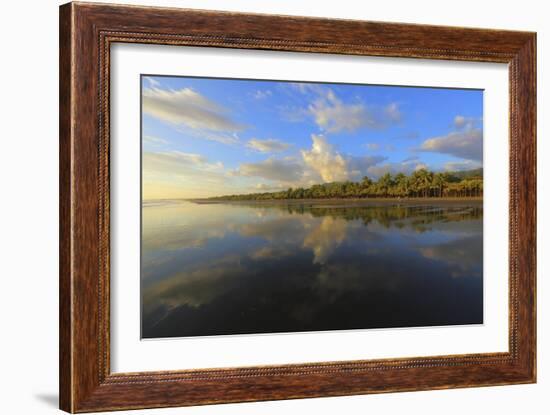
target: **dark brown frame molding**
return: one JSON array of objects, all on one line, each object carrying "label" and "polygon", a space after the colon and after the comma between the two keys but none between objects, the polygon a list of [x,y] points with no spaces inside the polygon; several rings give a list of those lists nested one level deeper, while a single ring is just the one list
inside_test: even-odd
[{"label": "dark brown frame molding", "polygon": [[[536,93],[536,33],[280,16],[100,4],[70,3],[60,7],[60,408],[69,412],[82,412],[282,399],[527,383],[536,381]],[[110,45],[115,42],[294,51],[324,53],[508,63],[509,67],[510,96],[509,283],[509,352],[397,359],[310,363],[274,366],[136,373],[111,373],[109,333],[109,205],[109,74]]]}]

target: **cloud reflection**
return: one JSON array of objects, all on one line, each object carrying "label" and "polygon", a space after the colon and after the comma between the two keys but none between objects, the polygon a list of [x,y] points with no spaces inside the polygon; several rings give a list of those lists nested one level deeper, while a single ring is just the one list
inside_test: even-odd
[{"label": "cloud reflection", "polygon": [[335,219],[329,216],[328,216],[323,218],[320,224],[313,229],[311,231],[305,238],[303,242],[303,246],[311,249],[314,255],[313,264],[323,264],[334,250],[339,246],[346,237],[347,225],[344,219]]},{"label": "cloud reflection", "polygon": [[[198,205],[182,202],[173,206],[160,206],[152,213],[144,213],[142,288],[144,337],[317,330],[341,328],[396,327],[437,324],[459,324],[482,321],[482,212],[480,206],[417,207],[413,206],[376,207],[325,205]],[[466,312],[461,304],[470,304]]]}]

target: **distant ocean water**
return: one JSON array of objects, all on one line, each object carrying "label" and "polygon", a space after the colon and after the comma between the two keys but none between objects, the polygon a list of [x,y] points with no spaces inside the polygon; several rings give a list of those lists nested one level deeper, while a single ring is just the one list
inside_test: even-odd
[{"label": "distant ocean water", "polygon": [[181,203],[185,201],[181,200],[175,199],[163,199],[161,200],[143,200],[142,202],[142,206],[143,208],[152,207],[158,207],[163,206],[176,205]]}]

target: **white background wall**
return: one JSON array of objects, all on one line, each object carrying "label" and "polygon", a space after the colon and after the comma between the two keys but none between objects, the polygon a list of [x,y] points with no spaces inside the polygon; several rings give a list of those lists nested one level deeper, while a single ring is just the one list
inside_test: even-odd
[{"label": "white background wall", "polygon": [[[44,414],[57,412],[58,266],[58,62],[58,0],[27,0],[4,3],[2,8],[0,102],[1,110],[0,137],[0,259],[0,317],[1,329],[0,354],[1,412],[8,414]],[[543,71],[550,62],[550,27],[547,22],[550,14],[545,8],[547,2],[533,0],[513,1],[479,1],[463,0],[459,2],[394,0],[382,2],[361,2],[354,0],[263,0],[259,1],[233,0],[146,1],[132,0],[133,4],[164,5],[197,8],[360,19],[538,31],[538,131],[539,143],[538,174],[539,192],[538,241],[539,383],[529,385],[299,400],[143,411],[147,413],[193,415],[309,413],[389,413],[456,414],[489,412],[498,414],[547,413],[550,406],[550,349],[549,332],[550,310],[549,283],[544,279],[550,270],[547,252],[550,248],[548,212],[550,208],[548,194],[541,186],[550,180],[549,121],[541,115],[547,114],[550,95]]]}]

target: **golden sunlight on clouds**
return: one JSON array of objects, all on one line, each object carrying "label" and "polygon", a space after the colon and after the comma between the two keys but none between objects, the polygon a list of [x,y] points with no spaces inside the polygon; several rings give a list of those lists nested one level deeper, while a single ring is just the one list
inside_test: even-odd
[{"label": "golden sunlight on clouds", "polygon": [[194,197],[206,197],[216,195],[227,190],[223,163],[218,162],[212,163],[202,155],[177,151],[168,152],[143,152],[143,184],[142,188],[144,200],[157,199],[172,199]]},{"label": "golden sunlight on clouds", "polygon": [[348,179],[347,165],[345,159],[338,153],[334,151],[332,147],[322,135],[318,135],[312,134],[313,145],[310,151],[302,150],[301,154],[305,163],[316,172],[318,173],[325,182],[344,181]]},{"label": "golden sunlight on clouds", "polygon": [[346,237],[347,228],[345,220],[341,219],[335,219],[329,216],[325,216],[320,224],[309,233],[304,240],[303,246],[312,249],[314,256],[314,264],[323,264],[334,250],[341,244]]}]

